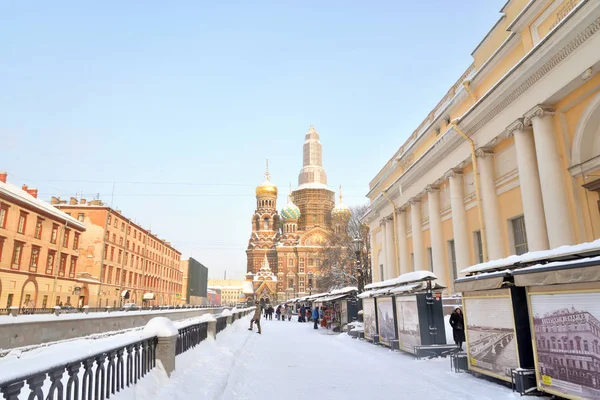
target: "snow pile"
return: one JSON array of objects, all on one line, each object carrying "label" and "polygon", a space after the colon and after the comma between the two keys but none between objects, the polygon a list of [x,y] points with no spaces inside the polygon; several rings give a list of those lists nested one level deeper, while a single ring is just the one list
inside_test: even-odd
[{"label": "snow pile", "polygon": [[201,323],[206,322],[211,322],[216,321],[216,318],[211,314],[205,314],[196,320]]},{"label": "snow pile", "polygon": [[375,289],[382,288],[390,286],[395,286],[408,283],[422,281],[429,279],[433,280],[438,279],[434,273],[430,271],[415,271],[403,274],[395,278],[383,281],[377,282],[372,283],[365,286],[365,290],[371,289]]},{"label": "snow pile", "polygon": [[581,253],[596,251],[600,250],[600,239],[590,242],[568,246],[562,246],[555,249],[529,252],[519,256],[513,255],[506,258],[488,261],[488,262],[477,264],[460,271],[461,274],[468,274],[493,270],[505,267],[509,267],[518,263],[522,264],[565,256],[583,254]]},{"label": "snow pile", "polygon": [[155,317],[150,320],[143,329],[143,333],[146,334],[161,337],[169,337],[177,335],[179,333],[177,328],[171,320],[165,317]]},{"label": "snow pile", "polygon": [[233,315],[232,311],[228,309],[226,309],[222,311],[221,316],[224,317],[228,317]]},{"label": "snow pile", "polygon": [[234,307],[231,311],[232,313],[236,313],[244,310],[240,310],[236,307],[238,306]]}]

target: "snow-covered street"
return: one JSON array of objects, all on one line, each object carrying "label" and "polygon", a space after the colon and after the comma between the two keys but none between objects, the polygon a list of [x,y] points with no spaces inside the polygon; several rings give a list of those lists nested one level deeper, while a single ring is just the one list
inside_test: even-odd
[{"label": "snow-covered street", "polygon": [[[169,380],[154,371],[133,389],[118,395],[118,399],[156,398],[161,399],[283,399],[352,399],[371,398],[375,393],[379,396],[400,396],[407,399],[456,399],[499,400],[520,398],[507,387],[468,375],[450,371],[449,359],[416,360],[411,356],[351,338],[344,334],[338,335],[324,329],[314,330],[311,323],[271,321],[262,320],[263,330],[262,335],[248,331],[249,317],[245,317],[219,334],[216,341],[209,339],[177,358],[177,369]],[[154,392],[160,386],[158,393]]]}]

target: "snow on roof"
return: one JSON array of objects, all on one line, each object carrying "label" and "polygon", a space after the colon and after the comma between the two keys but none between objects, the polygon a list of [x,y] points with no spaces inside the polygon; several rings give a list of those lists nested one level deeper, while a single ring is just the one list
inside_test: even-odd
[{"label": "snow on roof", "polygon": [[251,281],[247,281],[243,282],[242,290],[243,294],[252,294],[254,293],[253,284]]},{"label": "snow on roof", "polygon": [[358,288],[353,286],[349,286],[340,289],[336,289],[329,292],[329,294],[333,295],[344,294],[349,293],[353,291],[358,291]]},{"label": "snow on roof", "polygon": [[31,206],[33,209],[50,214],[62,221],[67,222],[70,226],[79,228],[85,231],[85,225],[76,219],[70,216],[46,202],[31,195],[17,186],[8,183],[0,182],[0,193]]},{"label": "snow on roof", "polygon": [[308,183],[304,183],[298,186],[299,187],[295,190],[308,189],[329,189],[327,185],[322,183],[315,182],[312,182]]},{"label": "snow on roof", "polygon": [[494,260],[474,265],[459,272],[462,274],[470,274],[494,270],[512,266],[515,264],[523,264],[555,258],[570,256],[592,251],[600,251],[600,239],[590,242],[574,245],[566,246],[562,246],[555,249],[529,252],[519,256],[513,255],[506,258]]},{"label": "snow on roof", "polygon": [[514,271],[515,275],[525,273],[537,272],[535,271],[537,270],[554,269],[558,267],[568,267],[571,265],[581,264],[583,263],[596,262],[600,263],[600,256],[595,257],[585,258],[579,258],[574,260],[564,261],[560,261],[552,262],[544,264],[537,264],[519,269],[518,271]]},{"label": "snow on roof", "polygon": [[437,276],[433,272],[429,271],[415,271],[403,274],[395,278],[383,281],[372,283],[365,286],[365,289],[374,289],[386,287],[391,286],[396,286],[407,283],[421,281],[429,279],[437,279]]}]

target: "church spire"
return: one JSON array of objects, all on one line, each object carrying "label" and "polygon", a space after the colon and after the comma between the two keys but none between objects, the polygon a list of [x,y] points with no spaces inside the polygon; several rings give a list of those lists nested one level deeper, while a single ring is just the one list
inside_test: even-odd
[{"label": "church spire", "polygon": [[303,167],[298,177],[299,189],[308,186],[323,188],[327,188],[327,177],[324,169],[322,165],[322,145],[320,141],[320,136],[312,124],[305,136],[305,140],[303,148]]}]

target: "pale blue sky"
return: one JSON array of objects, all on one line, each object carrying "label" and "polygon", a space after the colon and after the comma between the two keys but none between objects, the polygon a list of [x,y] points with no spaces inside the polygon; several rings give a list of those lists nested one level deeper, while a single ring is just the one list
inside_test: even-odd
[{"label": "pale blue sky", "polygon": [[499,11],[506,0],[461,0],[385,1],[135,1],[70,2],[28,1],[3,2],[0,6],[0,170],[8,170],[10,183],[37,186],[44,200],[55,194],[65,197],[81,193],[90,200],[95,192],[110,205],[113,181],[117,181],[113,205],[180,249],[185,257],[191,255],[209,267],[210,276],[242,278],[246,267],[245,253],[254,205],[254,187],[263,180],[265,159],[269,158],[272,180],[280,187],[279,208],[285,202],[290,182],[295,186],[302,163],[302,144],[310,123],[319,131],[324,148],[324,163],[332,189],[343,185],[347,204],[364,204],[369,182],[472,61],[471,52],[500,16]]}]

